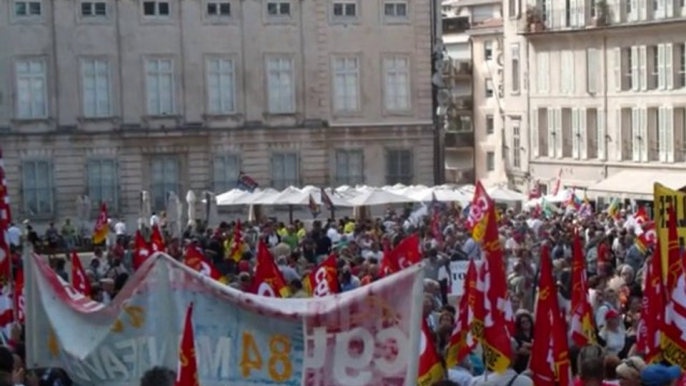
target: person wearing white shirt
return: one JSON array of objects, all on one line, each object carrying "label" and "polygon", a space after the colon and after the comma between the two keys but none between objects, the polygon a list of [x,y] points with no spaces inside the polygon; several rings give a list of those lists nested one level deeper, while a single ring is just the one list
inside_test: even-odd
[{"label": "person wearing white shirt", "polygon": [[151,217],[150,220],[150,225],[151,227],[155,225],[159,225],[160,219],[157,215],[157,214],[153,212]]},{"label": "person wearing white shirt", "polygon": [[20,247],[21,243],[21,230],[13,223],[11,223],[9,228],[7,232],[8,240],[10,244],[10,246],[19,247]]},{"label": "person wearing white shirt", "polygon": [[458,365],[453,368],[448,369],[448,380],[455,382],[459,386],[471,386],[474,377],[471,372],[471,365],[468,354]]},{"label": "person wearing white shirt", "polygon": [[125,236],[127,233],[127,228],[125,223],[121,218],[115,225],[115,233],[118,237],[121,236]]},{"label": "person wearing white shirt", "polygon": [[341,236],[336,227],[333,226],[328,229],[326,234],[329,239],[331,240],[332,244],[338,243],[341,239]]}]

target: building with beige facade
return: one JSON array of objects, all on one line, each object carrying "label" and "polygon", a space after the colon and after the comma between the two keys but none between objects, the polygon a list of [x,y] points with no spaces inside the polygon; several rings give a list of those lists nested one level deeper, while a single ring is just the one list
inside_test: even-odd
[{"label": "building with beige facade", "polygon": [[[686,8],[683,0],[581,0],[562,2],[547,0],[506,0],[504,5],[507,15],[505,19],[506,110],[512,121],[506,121],[506,136],[510,144],[518,137],[521,147],[519,157],[529,159],[516,169],[522,177],[517,181],[523,189],[538,181],[545,186],[551,184],[561,172],[563,185],[585,188],[594,196],[622,195],[628,198],[647,199],[646,194],[636,191],[636,186],[652,186],[651,181],[672,178],[676,172],[686,172]],[[614,187],[605,191],[595,185],[607,178]],[[510,157],[514,157],[517,146],[511,146]]]},{"label": "building with beige facade", "polygon": [[[502,139],[504,114],[503,87],[503,58],[502,53],[503,33],[502,5],[500,0],[453,0],[443,3],[444,20],[443,39],[447,54],[452,62],[453,70],[450,74],[450,96],[445,137],[446,178],[456,175],[462,178],[452,182],[461,183],[465,173],[458,174],[454,171],[468,171],[473,183],[476,179],[489,186],[507,182],[504,143]],[[467,28],[447,28],[453,24],[458,24],[464,20]]]},{"label": "building with beige facade", "polygon": [[183,197],[187,190],[223,192],[234,187],[239,170],[248,174],[264,187],[283,188],[290,185],[335,186],[345,184],[434,184],[435,164],[432,87],[432,7],[429,2],[410,0],[303,0],[191,0],[78,1],[12,0],[0,4],[0,134],[15,217],[47,221],[75,215],[76,196],[86,194],[92,202],[107,201],[112,216],[135,217],[139,211],[141,190],[150,191],[154,210],[162,210],[168,191]]}]

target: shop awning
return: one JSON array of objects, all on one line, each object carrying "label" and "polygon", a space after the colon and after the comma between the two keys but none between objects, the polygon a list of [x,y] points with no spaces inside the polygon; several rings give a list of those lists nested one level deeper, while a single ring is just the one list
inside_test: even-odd
[{"label": "shop awning", "polygon": [[594,185],[588,187],[589,196],[594,198],[602,196],[607,197],[617,197],[625,199],[653,200],[653,187],[654,183],[658,182],[671,189],[678,190],[686,187],[686,173],[668,172],[661,172],[653,170],[628,170],[617,173]]}]

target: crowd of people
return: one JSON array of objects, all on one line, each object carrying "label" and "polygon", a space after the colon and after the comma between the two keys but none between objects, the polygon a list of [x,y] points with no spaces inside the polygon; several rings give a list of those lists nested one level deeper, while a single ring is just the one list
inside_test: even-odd
[{"label": "crowd of people", "polygon": [[[550,246],[560,306],[569,318],[572,287],[571,262],[574,231],[581,233],[598,344],[570,349],[573,371],[578,385],[664,386],[673,385],[681,376],[679,368],[658,364],[646,364],[636,348],[637,325],[642,309],[642,271],[651,249],[637,246],[634,226],[628,220],[633,212],[627,208],[613,217],[601,210],[586,216],[567,213],[544,215],[504,208],[500,211],[498,228],[507,268],[507,283],[515,317],[512,367],[503,374],[484,375],[484,365],[479,347],[454,368],[446,369],[446,379],[434,386],[532,386],[532,379],[527,376],[536,321],[533,315],[541,246],[545,243]],[[467,225],[467,213],[457,206],[442,206],[438,216],[419,218],[411,215],[412,208],[388,209],[381,218],[361,220],[346,218],[315,221],[309,226],[297,220],[290,224],[268,219],[258,222],[225,221],[213,228],[195,220],[180,236],[167,233],[164,218],[155,214],[141,227],[144,237],[149,238],[151,226],[160,226],[164,235],[167,254],[181,262],[188,247],[199,249],[218,269],[227,285],[243,291],[251,291],[258,241],[262,240],[270,249],[293,297],[309,297],[303,280],[319,263],[332,254],[336,256],[339,290],[345,292],[381,279],[384,274],[382,269],[385,253],[411,234],[418,234],[425,268],[424,317],[433,334],[439,353],[445,351],[455,325],[457,301],[451,294],[450,262],[461,260],[481,260],[483,253],[481,245],[472,238]],[[93,257],[84,267],[91,284],[90,298],[106,304],[115,298],[135,269],[135,240],[122,221],[110,221],[110,237],[105,245],[96,246]],[[22,243],[47,243],[47,255],[56,273],[68,282],[69,275],[65,267],[71,257],[70,250],[74,232],[70,223],[65,223],[59,231],[52,223],[43,239],[34,234],[30,224],[24,223],[24,229],[12,225],[10,242],[18,257]],[[0,359],[6,384],[70,386],[69,378],[59,369],[47,369],[48,376],[26,378],[22,365],[24,359],[21,328],[17,327]],[[171,370],[154,368],[141,379],[141,386],[171,386],[174,378]]]}]

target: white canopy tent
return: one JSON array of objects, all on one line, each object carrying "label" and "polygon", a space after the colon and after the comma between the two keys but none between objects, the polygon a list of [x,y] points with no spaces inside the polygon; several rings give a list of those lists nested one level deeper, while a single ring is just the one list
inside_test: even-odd
[{"label": "white canopy tent", "polygon": [[360,207],[365,206],[371,206],[393,204],[401,204],[415,201],[413,199],[403,196],[378,188],[369,188],[362,191],[357,195],[348,200],[351,205]]}]

